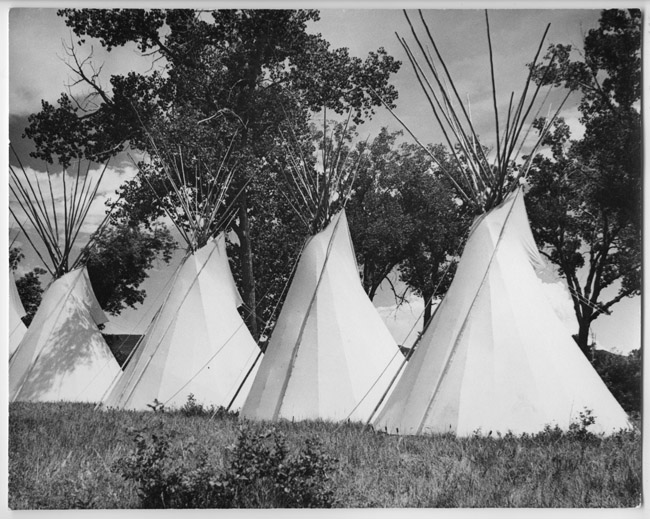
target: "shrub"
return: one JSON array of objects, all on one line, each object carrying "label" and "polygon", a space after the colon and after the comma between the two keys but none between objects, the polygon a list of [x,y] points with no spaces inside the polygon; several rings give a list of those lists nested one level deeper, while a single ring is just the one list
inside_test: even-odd
[{"label": "shrub", "polygon": [[187,417],[199,416],[203,417],[205,416],[209,416],[213,413],[214,409],[212,408],[209,409],[204,407],[203,405],[197,402],[193,394],[191,392],[188,396],[186,403],[180,408],[180,413]]},{"label": "shrub", "polygon": [[593,414],[592,410],[585,408],[585,410],[579,413],[579,420],[571,422],[568,433],[569,436],[582,441],[593,440],[599,438],[587,429],[596,422],[596,418]]},{"label": "shrub", "polygon": [[206,407],[196,401],[194,394],[190,393],[185,404],[179,409],[180,413],[187,417],[205,417],[221,419],[230,418],[237,418],[239,412],[235,411],[228,411],[225,407],[221,406],[215,408],[212,404],[210,407]]},{"label": "shrub", "polygon": [[603,350],[596,350],[593,363],[594,367],[614,396],[625,410],[629,413],[641,411],[642,401],[642,360],[640,350],[634,350],[626,356],[614,354]]},{"label": "shrub", "polygon": [[290,458],[285,436],[272,428],[257,434],[246,425],[240,429],[236,444],[228,449],[225,456],[229,464],[227,470],[218,470],[205,451],[196,451],[192,443],[184,448],[182,457],[173,450],[169,434],[162,432],[148,434],[143,430],[132,431],[135,449],[115,463],[113,470],[137,485],[139,497],[144,508],[250,508],[273,507],[329,508],[335,504],[329,473],[338,461],[324,453],[320,441],[309,437],[296,455]]}]

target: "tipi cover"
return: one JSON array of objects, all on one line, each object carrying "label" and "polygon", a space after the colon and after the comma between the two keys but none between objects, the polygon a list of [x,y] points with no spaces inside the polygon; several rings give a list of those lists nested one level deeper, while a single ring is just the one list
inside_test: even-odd
[{"label": "tipi cover", "polygon": [[55,280],[46,291],[38,310],[22,341],[10,360],[9,370],[10,388],[10,401],[75,401],[98,402],[121,369],[103,338],[97,326],[107,321],[95,297],[85,268],[78,268]]},{"label": "tipi cover", "polygon": [[17,348],[27,330],[27,329],[21,318],[26,314],[17,289],[13,275],[9,272],[9,355],[11,356]]},{"label": "tipi cover", "polygon": [[596,421],[590,431],[610,433],[629,426],[627,416],[566,330],[549,303],[534,269],[542,263],[529,226],[521,189],[511,194],[499,205],[475,222],[451,286],[386,404],[374,422],[376,429],[401,434],[441,433],[450,432],[463,436],[479,433],[536,433],[549,424],[566,430],[586,408],[592,411]]},{"label": "tipi cover", "polygon": [[[179,407],[186,403],[190,393],[201,405],[228,406],[233,398],[260,350],[236,309],[242,303],[227,260],[224,232],[216,239],[210,239],[207,244],[192,254],[188,255],[179,269],[163,304],[142,341],[120,377],[104,401],[105,406],[131,409],[148,410],[155,400],[167,407]],[[233,409],[241,406],[255,373],[251,373],[233,405]]]},{"label": "tipi cover", "polygon": [[361,286],[345,213],[341,211],[323,231],[311,237],[303,252],[285,301],[253,385],[241,412],[241,417],[260,420],[293,419],[318,419],[341,420],[349,417],[353,420],[367,419],[399,367],[401,358],[394,340]]}]

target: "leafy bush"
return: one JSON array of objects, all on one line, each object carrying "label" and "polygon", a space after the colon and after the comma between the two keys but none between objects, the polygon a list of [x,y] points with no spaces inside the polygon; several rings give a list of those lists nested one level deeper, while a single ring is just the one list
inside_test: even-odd
[{"label": "leafy bush", "polygon": [[578,440],[583,441],[594,440],[598,438],[596,435],[589,431],[589,427],[596,422],[596,418],[593,414],[592,410],[586,408],[579,413],[579,420],[572,422],[569,426],[568,435]]},{"label": "leafy bush", "polygon": [[640,412],[642,399],[642,360],[640,350],[634,350],[626,356],[614,354],[603,350],[596,350],[593,362],[594,367],[616,399],[627,413]]},{"label": "leafy bush", "polygon": [[163,432],[147,434],[142,430],[132,431],[135,450],[115,463],[113,470],[137,485],[139,495],[143,508],[250,508],[273,507],[329,508],[335,504],[329,474],[338,461],[324,453],[320,441],[309,437],[296,455],[290,457],[285,436],[272,428],[257,434],[246,425],[240,429],[236,444],[228,449],[225,456],[229,464],[227,470],[219,470],[206,451],[197,451],[192,442],[184,448],[182,456],[173,450],[169,434]]},{"label": "leafy bush", "polygon": [[321,442],[316,438],[308,438],[296,456],[288,459],[288,450],[285,436],[272,428],[253,436],[249,428],[241,427],[237,443],[231,450],[230,455],[231,460],[230,471],[225,475],[232,483],[231,487],[236,491],[235,502],[236,506],[255,507],[264,507],[266,502],[275,507],[292,508],[330,508],[334,505],[333,491],[329,484],[329,473],[334,467],[336,460],[323,452]]},{"label": "leafy bush", "polygon": [[198,403],[192,393],[190,393],[185,404],[180,408],[180,412],[185,416],[189,417],[198,416],[208,416],[212,414],[213,408],[209,409],[205,408],[202,404]]},{"label": "leafy bush", "polygon": [[225,407],[221,406],[215,408],[212,404],[210,407],[206,407],[196,401],[194,394],[190,393],[185,404],[179,409],[180,413],[187,417],[205,417],[221,419],[228,418],[237,418],[239,412],[235,411],[228,411]]}]

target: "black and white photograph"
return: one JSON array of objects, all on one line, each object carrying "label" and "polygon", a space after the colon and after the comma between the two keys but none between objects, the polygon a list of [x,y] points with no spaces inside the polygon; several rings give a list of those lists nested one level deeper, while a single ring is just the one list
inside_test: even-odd
[{"label": "black and white photograph", "polygon": [[611,509],[622,517],[643,515],[642,246],[643,216],[643,47],[649,35],[644,3],[493,3],[267,3],[201,2],[194,3],[2,2],[3,156],[9,175],[2,181],[8,277],[4,295],[4,380],[2,513],[12,510],[283,509],[383,510],[397,516],[406,509],[462,509],[469,518],[486,509]]}]

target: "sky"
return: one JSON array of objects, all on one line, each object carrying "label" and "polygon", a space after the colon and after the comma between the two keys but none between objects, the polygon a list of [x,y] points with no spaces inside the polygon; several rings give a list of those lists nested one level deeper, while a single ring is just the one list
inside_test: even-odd
[{"label": "sky", "polygon": [[[32,144],[21,138],[29,114],[39,111],[42,98],[54,104],[70,82],[70,73],[65,63],[66,53],[64,45],[76,41],[54,9],[30,9],[12,9],[9,15],[8,119],[10,139],[22,159],[35,171],[45,172],[44,164],[28,158]],[[414,76],[405,54],[394,33],[412,40],[407,22],[401,11],[393,9],[322,9],[319,23],[309,26],[310,32],[320,33],[335,47],[348,47],[351,55],[362,57],[381,46],[403,63],[393,82],[400,93],[395,112],[423,143],[437,143],[443,140]],[[551,42],[571,44],[580,49],[583,35],[598,24],[599,11],[594,9],[561,10],[557,9],[527,9],[523,10],[492,10],[489,14],[497,75],[496,82],[500,112],[504,111],[511,91],[519,92],[524,84],[526,73],[525,64],[532,60],[547,23],[552,23],[544,47]],[[489,137],[494,125],[484,14],[481,10],[430,9],[425,15],[462,96],[469,96],[474,122],[479,134]],[[625,353],[640,346],[640,298],[626,300],[616,305],[611,316],[602,316],[595,323],[593,329],[600,347]],[[145,73],[152,66],[151,58],[143,58],[132,48],[118,48],[107,54],[98,43],[90,39],[77,51],[82,58],[91,54],[95,63],[104,63],[103,76],[105,86],[111,74],[122,74],[132,70]],[[422,302],[411,296],[411,305],[397,310],[390,290],[382,290],[375,302],[399,342],[421,310]],[[124,155],[112,162],[98,200],[90,216],[89,226],[100,219],[105,203],[121,182],[135,175],[134,167]],[[401,126],[387,110],[379,107],[372,121],[358,127],[361,140],[376,135],[383,125],[395,130]],[[557,310],[570,327],[572,314],[566,311],[569,296],[557,277],[548,276],[549,296]],[[135,327],[147,322],[149,312],[128,312],[111,325],[116,333],[128,333]],[[571,97],[562,113],[577,138],[582,134],[576,107],[578,97]],[[146,286],[150,295],[150,307],[169,271],[158,264]],[[36,256],[28,253],[21,268],[27,269],[38,263]],[[18,233],[15,224],[9,219],[10,240]],[[25,253],[29,247],[21,235],[15,243],[23,245]],[[551,106],[557,107],[560,95],[550,97]],[[413,21],[417,22],[417,12],[410,11]]]}]

